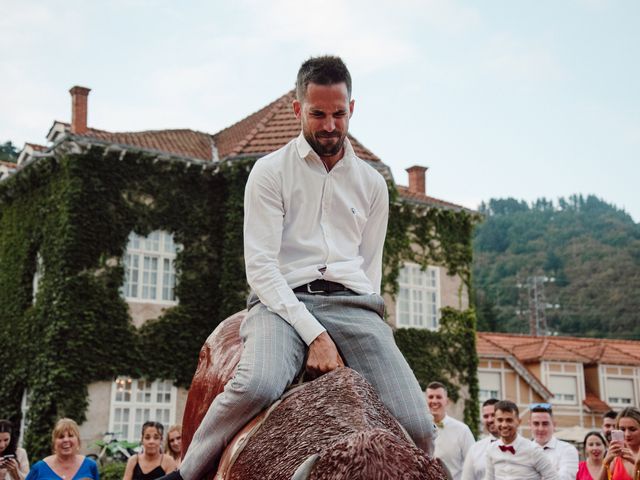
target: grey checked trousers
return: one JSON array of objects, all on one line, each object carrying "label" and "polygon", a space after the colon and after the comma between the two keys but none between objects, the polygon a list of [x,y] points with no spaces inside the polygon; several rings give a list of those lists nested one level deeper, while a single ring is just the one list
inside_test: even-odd
[{"label": "grey checked trousers", "polygon": [[[216,467],[225,447],[244,424],[280,397],[304,366],[307,347],[293,327],[279,316],[271,312],[262,303],[257,303],[249,312],[241,326],[240,333],[244,346],[235,376],[227,383],[222,393],[215,398],[195,434],[180,468],[180,474],[186,480],[198,480]],[[412,371],[396,345],[390,328],[383,319],[384,301],[380,295],[358,295],[351,292],[338,292],[322,295],[296,294],[310,312],[328,331],[347,365],[357,371],[372,384],[382,401],[413,439],[418,447],[431,454],[433,450],[434,425],[424,395]]]}]

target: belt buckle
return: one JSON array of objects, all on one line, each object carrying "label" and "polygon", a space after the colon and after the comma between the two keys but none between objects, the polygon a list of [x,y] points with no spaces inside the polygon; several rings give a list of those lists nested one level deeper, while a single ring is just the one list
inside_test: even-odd
[{"label": "belt buckle", "polygon": [[323,293],[326,291],[322,290],[312,290],[311,287],[311,283],[313,282],[310,282],[306,284],[307,292],[311,294]]}]

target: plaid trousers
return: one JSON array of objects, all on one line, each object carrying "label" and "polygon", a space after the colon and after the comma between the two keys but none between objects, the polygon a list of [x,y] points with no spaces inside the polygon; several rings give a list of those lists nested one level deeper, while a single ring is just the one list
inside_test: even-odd
[{"label": "plaid trousers", "polygon": [[[216,467],[225,447],[245,423],[280,397],[304,366],[307,347],[291,325],[275,313],[271,312],[254,298],[253,305],[241,326],[240,333],[244,346],[235,376],[226,385],[223,392],[215,398],[195,434],[180,468],[180,474],[186,480],[198,480]],[[335,343],[346,364],[362,375],[374,388],[385,405],[410,435],[418,447],[431,454],[433,450],[434,426],[424,395],[412,371],[394,341],[391,329],[383,319],[384,301],[378,294],[360,295],[349,292],[336,292],[320,295],[296,294],[310,312],[325,328]]]}]

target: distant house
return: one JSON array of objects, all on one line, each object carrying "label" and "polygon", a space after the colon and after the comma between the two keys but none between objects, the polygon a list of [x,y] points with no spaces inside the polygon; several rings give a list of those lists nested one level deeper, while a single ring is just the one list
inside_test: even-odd
[{"label": "distant house", "polygon": [[17,167],[16,163],[9,162],[0,160],[0,180],[4,179],[2,178],[7,178],[8,176],[16,171]]},{"label": "distant house", "polygon": [[[293,92],[289,92],[263,108],[214,135],[188,129],[129,132],[111,132],[87,126],[89,89],[76,86],[70,90],[72,101],[72,119],[70,123],[55,121],[47,134],[48,145],[26,144],[18,159],[18,175],[22,168],[59,150],[78,151],[96,146],[119,152],[147,152],[161,159],[208,165],[263,156],[283,146],[300,133],[300,126],[292,111]],[[168,425],[182,419],[187,391],[177,387],[169,380],[147,380],[121,375],[111,381],[94,382],[89,387],[89,403],[86,422],[80,427],[85,446],[102,436],[105,431],[114,431],[131,440],[138,440],[141,424],[150,417]],[[125,271],[125,279],[120,291],[128,306],[131,322],[138,328],[150,320],[157,319],[180,302],[173,291],[179,276],[174,264],[181,247],[170,231],[156,230],[144,236],[132,231],[125,254],[121,260]],[[438,330],[441,307],[448,306],[463,310],[469,307],[468,293],[459,277],[448,275],[446,269],[435,265],[423,270],[416,265],[407,262],[400,271],[398,303],[388,296],[389,323],[396,326]],[[409,169],[409,187],[397,187],[403,201],[435,208],[462,210],[460,206],[425,195],[425,167],[414,166]],[[380,172],[388,181],[392,181],[391,172],[381,159],[350,135],[356,154]],[[34,299],[42,273],[42,269],[36,269],[33,282]],[[29,408],[29,392],[24,392],[23,413]]]},{"label": "distant house", "polygon": [[552,403],[558,429],[578,426],[588,429],[600,429],[602,414],[612,409],[618,411],[627,406],[637,406],[640,395],[640,341],[636,341],[549,336],[545,337],[522,335],[479,332],[477,336],[477,347],[479,358],[478,376],[480,387],[480,402],[492,397],[509,399],[517,403],[524,421],[522,425],[523,433],[528,434],[528,408],[530,404],[540,402]]}]

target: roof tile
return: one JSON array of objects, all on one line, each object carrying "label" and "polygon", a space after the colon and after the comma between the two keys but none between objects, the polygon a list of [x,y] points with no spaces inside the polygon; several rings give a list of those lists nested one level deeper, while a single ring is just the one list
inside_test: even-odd
[{"label": "roof tile", "polygon": [[[292,103],[295,98],[295,92],[292,90],[270,104],[227,128],[213,135],[215,144],[221,159],[247,155],[264,155],[272,152],[284,146],[292,139],[298,136],[300,132],[300,123],[293,114]],[[357,156],[363,160],[380,161],[378,157],[360,143],[356,138],[349,134],[349,138]]]},{"label": "roof tile", "polygon": [[607,413],[612,408],[591,391],[587,390],[583,403],[591,412],[598,413]]},{"label": "roof tile", "polygon": [[411,201],[438,207],[443,207],[448,209],[461,210],[470,210],[462,206],[433,197],[423,194],[410,191],[408,187],[404,186],[397,185],[397,189],[400,196]]},{"label": "roof tile", "polygon": [[640,366],[640,341],[551,336],[541,337],[525,335],[484,332],[478,332],[477,337],[478,345],[482,345],[482,350],[478,350],[479,355],[486,354],[498,355],[507,352],[513,355],[520,361],[525,363],[536,361],[565,361],[589,364],[598,363]]}]

